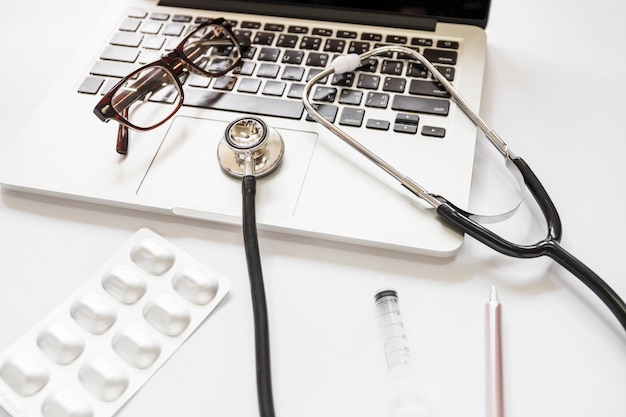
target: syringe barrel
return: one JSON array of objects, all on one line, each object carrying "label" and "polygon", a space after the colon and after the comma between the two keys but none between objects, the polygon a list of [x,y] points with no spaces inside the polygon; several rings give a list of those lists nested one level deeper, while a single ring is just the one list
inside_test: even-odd
[{"label": "syringe barrel", "polygon": [[397,367],[408,367],[410,362],[410,354],[398,301],[397,291],[390,289],[384,289],[377,292],[374,297],[376,311],[383,340],[388,369],[391,370]]}]

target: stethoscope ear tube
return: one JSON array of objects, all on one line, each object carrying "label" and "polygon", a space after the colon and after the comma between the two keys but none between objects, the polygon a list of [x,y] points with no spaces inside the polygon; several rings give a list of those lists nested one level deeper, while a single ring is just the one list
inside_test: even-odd
[{"label": "stethoscope ear tube", "polygon": [[547,237],[535,244],[529,245],[519,245],[506,240],[470,218],[471,214],[455,206],[444,198],[440,196],[435,196],[441,203],[436,209],[439,216],[448,224],[459,231],[464,232],[490,248],[505,255],[518,258],[535,258],[543,256],[548,256],[574,275],[598,296],[611,311],[626,331],[626,304],[614,290],[598,275],[582,262],[563,248],[558,241],[561,233],[561,227],[560,220],[555,208],[542,186],[532,183],[538,181],[528,166],[522,160],[518,158],[517,164],[526,179],[530,189],[547,219],[549,231]]}]

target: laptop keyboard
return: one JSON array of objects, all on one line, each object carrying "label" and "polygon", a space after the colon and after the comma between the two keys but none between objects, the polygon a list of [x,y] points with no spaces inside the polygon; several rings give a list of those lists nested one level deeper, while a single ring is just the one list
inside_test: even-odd
[{"label": "laptop keyboard", "polygon": [[[314,121],[305,111],[301,98],[306,81],[326,67],[336,55],[351,53],[359,54],[378,46],[387,45],[400,45],[412,48],[423,54],[450,81],[454,80],[458,54],[459,42],[450,40],[347,30],[334,31],[324,27],[289,25],[249,20],[251,21],[230,21],[237,38],[247,37],[252,47],[244,54],[242,65],[225,76],[213,79],[191,73],[184,81],[185,106],[205,108],[293,119]],[[397,52],[367,59],[357,71],[328,77],[316,85],[312,91],[312,99],[317,110],[329,121],[341,125],[437,137],[445,137],[445,123],[426,125],[420,124],[420,114],[447,117],[450,106],[449,95],[439,83],[434,81],[426,69],[418,62],[405,60]],[[105,93],[122,78],[141,66],[157,60],[165,53],[174,49],[188,32],[208,18],[134,10],[129,12],[78,89],[79,93],[96,95]],[[386,117],[370,115],[372,109],[391,109]]]}]

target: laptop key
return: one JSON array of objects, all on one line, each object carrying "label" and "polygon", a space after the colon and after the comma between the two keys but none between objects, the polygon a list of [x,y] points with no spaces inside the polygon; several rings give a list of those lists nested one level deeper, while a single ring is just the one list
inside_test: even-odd
[{"label": "laptop key", "polygon": [[437,115],[448,115],[450,104],[448,100],[444,100],[419,97],[411,97],[399,95],[395,95],[392,100],[392,110],[403,111],[417,113],[421,113]]},{"label": "laptop key", "polygon": [[301,101],[280,99],[269,97],[251,95],[243,97],[240,95],[222,92],[188,88],[184,90],[185,97],[183,105],[187,106],[219,110],[238,112],[267,116],[281,117],[292,119],[300,119],[304,111],[304,106]]},{"label": "laptop key", "polygon": [[107,76],[119,78],[123,78],[139,67],[134,64],[124,62],[100,60],[95,63],[90,72],[90,74],[94,75]]}]

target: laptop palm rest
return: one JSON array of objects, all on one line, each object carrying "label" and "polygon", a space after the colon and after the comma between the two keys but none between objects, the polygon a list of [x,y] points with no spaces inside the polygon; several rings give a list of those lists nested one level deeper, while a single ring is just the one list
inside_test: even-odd
[{"label": "laptop palm rest", "polygon": [[[176,117],[167,133],[138,190],[138,195],[158,200],[167,200],[176,208],[172,211],[203,212],[211,212],[229,216],[240,216],[242,200],[240,180],[230,176],[223,171],[217,159],[218,144],[221,139],[228,124],[226,121],[182,117]],[[293,216],[317,139],[316,133],[293,130],[277,129],[285,143],[285,153],[281,164],[276,171],[258,180],[256,203],[257,214],[274,217],[286,217]]]}]

